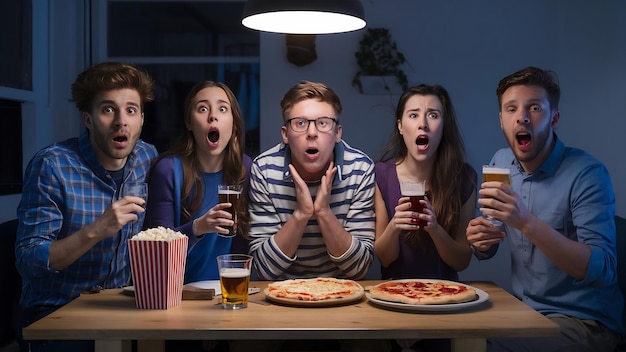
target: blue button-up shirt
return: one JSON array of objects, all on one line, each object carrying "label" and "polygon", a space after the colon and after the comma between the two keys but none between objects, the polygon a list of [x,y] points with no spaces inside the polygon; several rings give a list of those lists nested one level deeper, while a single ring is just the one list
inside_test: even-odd
[{"label": "blue button-up shirt", "polygon": [[[35,155],[26,168],[22,198],[17,210],[19,224],[16,245],[16,264],[23,281],[20,307],[27,310],[44,306],[61,306],[79,296],[81,292],[96,286],[107,288],[119,287],[130,282],[130,272],[127,239],[140,229],[143,222],[143,212],[138,220],[127,224],[114,236],[101,241],[72,264],[59,271],[49,268],[49,247],[53,241],[70,236],[86,225],[95,222],[119,196],[116,184],[109,174],[98,161],[91,146],[87,130],[78,138],[73,138],[44,148]],[[157,156],[156,147],[140,140],[129,157],[124,170],[124,182],[133,181],[143,182],[152,162]]]},{"label": "blue button-up shirt", "polygon": [[542,314],[559,313],[583,319],[597,320],[617,333],[623,333],[622,315],[623,299],[617,283],[615,212],[615,198],[609,174],[603,164],[582,150],[567,147],[557,138],[553,150],[541,166],[531,174],[526,174],[509,148],[500,149],[491,160],[491,165],[510,168],[512,187],[521,197],[530,212],[567,238],[588,245],[592,251],[586,277],[582,280],[574,279],[558,267],[520,231],[507,226],[506,230],[511,247],[512,265],[512,288],[515,295]]}]

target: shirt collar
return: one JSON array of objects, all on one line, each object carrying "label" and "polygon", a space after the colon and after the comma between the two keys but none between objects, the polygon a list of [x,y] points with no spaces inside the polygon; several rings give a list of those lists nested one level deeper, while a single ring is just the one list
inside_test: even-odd
[{"label": "shirt collar", "polygon": [[[334,177],[333,182],[333,186],[344,180],[342,171],[344,164],[344,148],[343,140],[335,144],[333,152],[334,156],[334,163],[337,168],[337,171]],[[291,180],[292,176],[289,169],[289,165],[292,161],[289,145],[285,144],[281,142],[280,150],[284,153],[284,160],[285,160],[282,171],[283,176],[283,180]]]},{"label": "shirt collar", "polygon": [[90,168],[94,170],[98,170],[104,173],[105,171],[104,169],[98,160],[92,146],[91,145],[89,137],[89,132],[86,127],[81,134],[79,138],[79,148],[81,153],[90,167]]},{"label": "shirt collar", "polygon": [[565,153],[565,146],[559,138],[554,133],[554,140],[555,142],[551,152],[546,159],[537,170],[542,171],[540,172],[550,175],[554,175],[557,171],[560,165]]},{"label": "shirt collar", "polygon": [[[541,173],[549,175],[554,175],[557,171],[560,165],[565,153],[565,146],[555,133],[554,136],[554,145],[550,153],[544,162],[532,174],[537,174]],[[526,174],[518,160],[514,158],[512,164],[516,166],[519,172],[524,175]]]}]

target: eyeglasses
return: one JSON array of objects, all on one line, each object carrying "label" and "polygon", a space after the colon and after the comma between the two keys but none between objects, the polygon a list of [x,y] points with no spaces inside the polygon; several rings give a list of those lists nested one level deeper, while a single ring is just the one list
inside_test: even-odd
[{"label": "eyeglasses", "polygon": [[286,121],[285,125],[289,125],[294,132],[303,132],[307,130],[312,122],[315,122],[315,126],[318,132],[329,132],[334,126],[334,124],[338,121],[334,118],[325,117],[321,117],[316,119],[294,118],[291,118]]}]

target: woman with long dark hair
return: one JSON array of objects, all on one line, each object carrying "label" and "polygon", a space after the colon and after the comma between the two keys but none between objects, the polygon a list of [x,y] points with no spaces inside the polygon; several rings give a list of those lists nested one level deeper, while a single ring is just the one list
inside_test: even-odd
[{"label": "woman with long dark hair", "polygon": [[[465,234],[466,225],[474,215],[476,191],[476,173],[466,161],[464,147],[450,98],[446,90],[441,86],[420,85],[407,89],[399,99],[394,122],[394,133],[382,158],[376,165],[376,231],[375,252],[381,263],[382,278],[436,278],[458,280],[458,271],[464,270],[469,264],[472,255]],[[400,190],[400,181],[426,182],[426,200],[422,201],[425,206],[424,214],[409,211],[410,204],[407,197],[402,197]],[[423,226],[417,225],[418,219],[427,222]]]},{"label": "woman with long dark hair", "polygon": [[[401,95],[396,110],[393,135],[380,161],[375,164],[376,180],[375,209],[376,213],[376,235],[374,250],[381,264],[382,279],[426,278],[458,280],[458,272],[464,270],[470,264],[471,252],[465,233],[466,226],[475,213],[477,173],[465,160],[465,150],[451,101],[447,91],[442,86],[420,85],[409,88]],[[400,182],[425,182],[426,198],[420,201],[424,208],[423,212],[412,211],[409,197],[401,195]],[[417,342],[419,348],[441,351],[449,348],[449,340],[424,340]],[[414,341],[397,341],[396,347],[417,347]]]}]

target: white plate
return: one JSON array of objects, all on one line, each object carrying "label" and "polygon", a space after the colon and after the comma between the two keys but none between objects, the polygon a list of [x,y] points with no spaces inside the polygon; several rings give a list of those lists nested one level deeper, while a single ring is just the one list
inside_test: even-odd
[{"label": "white plate", "polygon": [[[211,289],[211,288],[215,290],[215,295],[221,295],[221,288],[219,280],[208,280],[204,281],[201,281],[189,283],[186,285],[193,286],[198,288],[207,289]],[[125,286],[123,290],[134,295],[134,290],[135,292],[134,286]],[[250,287],[249,290],[249,294],[254,294],[260,292],[260,288]]]},{"label": "white plate", "polygon": [[[475,290],[477,294],[476,299],[467,302],[447,304],[423,305],[418,305],[387,301],[374,298],[367,291],[365,294],[366,298],[371,302],[376,305],[402,310],[415,311],[424,311],[439,312],[460,310],[470,308],[481,304],[489,299],[489,294],[482,290],[472,286],[452,281],[442,280],[436,280],[438,281],[451,282],[457,284],[462,284]],[[417,281],[415,280],[392,280],[395,281]],[[417,280],[420,281],[433,281],[431,280]]]},{"label": "white plate", "polygon": [[203,289],[214,289],[215,291],[215,295],[221,295],[221,290],[220,281],[218,280],[204,280],[206,281],[202,281],[192,282],[185,285],[187,285]]}]

